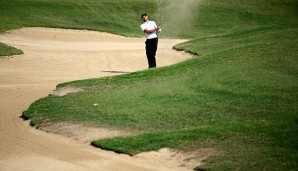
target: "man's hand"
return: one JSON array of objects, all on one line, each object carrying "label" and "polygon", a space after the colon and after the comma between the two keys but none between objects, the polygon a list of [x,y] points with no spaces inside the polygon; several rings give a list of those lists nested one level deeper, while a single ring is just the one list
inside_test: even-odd
[{"label": "man's hand", "polygon": [[157,26],[157,32],[161,32],[161,27],[159,26]]},{"label": "man's hand", "polygon": [[160,30],[160,26],[158,26],[155,28],[155,32],[156,31]]}]

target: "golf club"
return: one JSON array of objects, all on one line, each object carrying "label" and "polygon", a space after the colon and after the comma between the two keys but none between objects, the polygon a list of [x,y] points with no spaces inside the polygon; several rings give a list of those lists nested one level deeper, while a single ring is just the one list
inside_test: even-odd
[{"label": "golf club", "polygon": [[[161,26],[161,0],[157,0],[159,1],[159,26]],[[161,28],[157,31],[160,32],[161,32]]]}]

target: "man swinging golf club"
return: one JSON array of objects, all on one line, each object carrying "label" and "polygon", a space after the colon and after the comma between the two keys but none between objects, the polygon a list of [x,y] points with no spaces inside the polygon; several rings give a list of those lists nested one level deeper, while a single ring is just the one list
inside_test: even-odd
[{"label": "man swinging golf club", "polygon": [[145,34],[146,38],[146,43],[145,41],[146,47],[146,52],[149,68],[155,68],[156,66],[156,60],[155,58],[157,49],[158,41],[158,34],[157,34],[160,29],[160,26],[157,26],[155,22],[153,21],[149,21],[146,13],[145,13],[141,15],[141,19],[145,22],[144,23],[140,25],[141,29]]}]

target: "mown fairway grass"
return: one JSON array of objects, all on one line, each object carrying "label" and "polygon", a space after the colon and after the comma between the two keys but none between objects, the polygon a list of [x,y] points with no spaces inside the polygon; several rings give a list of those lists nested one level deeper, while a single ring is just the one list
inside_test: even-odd
[{"label": "mown fairway grass", "polygon": [[[135,136],[93,141],[92,144],[102,148],[132,155],[145,151],[154,150],[167,147],[188,151],[209,147],[220,151],[219,155],[208,158],[203,165],[196,169],[217,170],[296,170],[298,166],[297,142],[298,124],[297,107],[298,87],[297,75],[298,33],[297,1],[291,0],[284,1],[276,0],[255,1],[225,0],[216,0],[212,1],[200,1],[192,18],[188,17],[185,21],[193,21],[191,25],[184,24],[171,27],[171,23],[164,23],[164,35],[194,39],[189,42],[175,46],[176,49],[188,51],[199,55],[199,57],[173,66],[161,68],[114,77],[76,81],[61,84],[57,87],[71,86],[85,88],[83,92],[69,94],[61,97],[51,95],[34,102],[27,111],[23,112],[23,117],[31,120],[31,124],[37,127],[56,122],[66,122],[79,123],[137,131],[141,134]],[[49,8],[44,7],[45,12],[62,8],[69,9],[56,11],[55,15],[60,17],[54,17],[47,22],[34,18],[30,26],[44,22],[44,26],[57,27],[48,23],[58,23],[67,28],[84,28],[102,30],[109,26],[92,26],[93,20],[105,20],[97,17],[98,11],[89,13],[91,5],[83,12],[88,14],[89,21],[81,21],[86,18],[75,17],[79,24],[73,21],[69,16],[73,15],[71,5],[76,4],[83,9],[89,4],[96,6],[105,5],[107,9],[119,9],[123,1],[78,1],[48,1]],[[139,36],[139,11],[134,11],[149,5],[152,13],[156,13],[156,6],[155,1],[144,1],[130,0],[129,8],[120,14],[106,11],[106,18],[111,18],[112,26],[109,31],[130,36]],[[130,26],[116,18],[127,18],[132,13],[136,15],[135,21]],[[25,1],[31,8],[32,4],[43,4],[47,1]],[[19,13],[28,15],[32,12],[22,12],[19,7]],[[5,28],[16,27],[8,24]],[[165,6],[172,1],[164,1]],[[57,8],[50,8],[54,3]],[[177,33],[171,28],[177,28]],[[11,18],[21,17],[17,15]],[[66,27],[65,23],[71,24]]]}]

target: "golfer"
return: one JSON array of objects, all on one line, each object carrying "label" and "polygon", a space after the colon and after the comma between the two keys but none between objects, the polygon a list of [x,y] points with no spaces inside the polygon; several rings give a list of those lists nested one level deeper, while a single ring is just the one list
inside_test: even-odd
[{"label": "golfer", "polygon": [[146,52],[149,68],[155,68],[156,66],[156,60],[155,58],[157,49],[158,41],[158,35],[157,33],[159,29],[160,31],[160,26],[157,26],[155,22],[153,21],[149,21],[146,13],[142,14],[141,13],[141,18],[144,22],[144,23],[140,25],[141,30],[145,33],[146,39],[146,43],[145,41],[146,47]]}]

